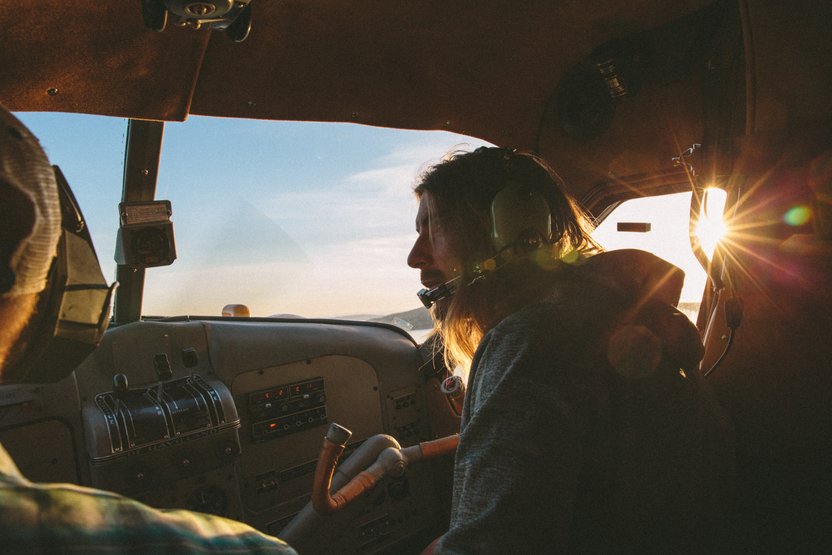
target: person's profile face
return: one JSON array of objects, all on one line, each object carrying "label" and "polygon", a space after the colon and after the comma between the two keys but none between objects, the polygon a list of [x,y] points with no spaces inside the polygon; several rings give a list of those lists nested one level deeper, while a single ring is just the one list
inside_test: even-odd
[{"label": "person's profile face", "polygon": [[449,232],[449,225],[444,227],[429,193],[422,194],[416,219],[416,230],[418,235],[407,258],[407,262],[409,266],[420,271],[420,280],[423,286],[429,289],[448,281],[460,274],[461,265],[453,247],[453,238]]}]

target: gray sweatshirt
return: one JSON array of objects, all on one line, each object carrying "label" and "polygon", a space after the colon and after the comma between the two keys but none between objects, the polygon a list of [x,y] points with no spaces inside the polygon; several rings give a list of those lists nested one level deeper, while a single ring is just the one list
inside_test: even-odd
[{"label": "gray sweatshirt", "polygon": [[505,318],[487,334],[474,355],[462,417],[461,440],[456,456],[450,529],[437,546],[437,553],[703,552],[717,548],[731,513],[733,454],[730,426],[694,368],[702,352],[695,328],[658,295],[662,272],[643,272],[643,276],[616,276],[627,255],[596,255],[596,261],[554,281],[549,295]]}]

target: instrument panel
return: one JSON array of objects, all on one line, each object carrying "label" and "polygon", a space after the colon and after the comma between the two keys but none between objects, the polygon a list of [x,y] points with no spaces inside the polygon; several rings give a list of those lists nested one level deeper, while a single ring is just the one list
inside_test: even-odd
[{"label": "instrument panel", "polygon": [[[141,321],[109,330],[98,349],[68,378],[57,384],[4,386],[0,391],[0,440],[30,480],[71,482],[119,492],[160,508],[186,508],[242,520],[267,533],[277,535],[308,502],[317,458],[329,423],[335,421],[354,432],[344,458],[374,434],[391,434],[403,447],[434,438],[426,396],[425,360],[409,334],[390,326],[341,321],[182,318],[171,321]],[[403,477],[386,481],[341,513],[320,520],[312,534],[292,544],[304,553],[341,552],[345,553],[418,552],[442,531],[446,494],[436,484],[446,485],[447,477],[436,481],[434,465],[413,465]]]}]

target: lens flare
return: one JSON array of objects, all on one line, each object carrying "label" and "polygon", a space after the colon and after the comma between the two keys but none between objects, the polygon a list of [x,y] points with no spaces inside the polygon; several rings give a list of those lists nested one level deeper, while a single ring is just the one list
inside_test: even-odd
[{"label": "lens flare", "polygon": [[788,210],[783,217],[784,222],[790,226],[797,227],[804,225],[809,222],[812,216],[812,210],[809,206],[803,205],[797,205]]},{"label": "lens flare", "polygon": [[723,219],[723,213],[727,196],[725,190],[715,188],[706,189],[702,205],[702,211],[695,227],[695,232],[702,248],[706,255],[711,258],[718,242],[727,234],[727,227]]}]

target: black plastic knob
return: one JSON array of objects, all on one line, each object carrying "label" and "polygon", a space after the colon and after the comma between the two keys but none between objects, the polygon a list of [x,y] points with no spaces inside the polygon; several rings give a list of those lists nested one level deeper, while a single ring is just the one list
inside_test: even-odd
[{"label": "black plastic knob", "polygon": [[117,374],[113,376],[113,390],[116,398],[119,399],[123,398],[124,394],[126,394],[129,389],[129,386],[127,376],[124,374]]},{"label": "black plastic knob", "polygon": [[168,380],[172,378],[173,371],[166,353],[161,353],[154,355],[154,368],[160,380]]}]

